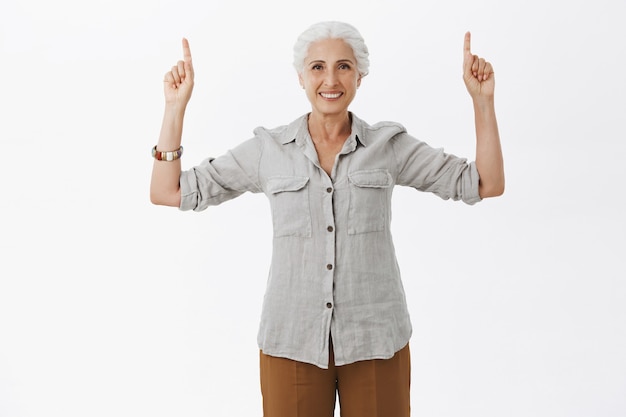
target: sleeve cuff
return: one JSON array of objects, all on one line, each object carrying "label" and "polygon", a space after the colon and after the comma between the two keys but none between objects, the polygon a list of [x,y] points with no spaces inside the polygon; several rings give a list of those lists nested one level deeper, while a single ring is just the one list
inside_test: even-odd
[{"label": "sleeve cuff", "polygon": [[480,177],[474,161],[469,164],[469,172],[468,172],[465,180],[463,197],[462,199],[466,204],[472,205],[478,202],[482,201],[479,192],[479,185]]},{"label": "sleeve cuff", "polygon": [[197,181],[192,169],[191,171],[182,171],[179,180],[181,197],[180,202],[179,210],[183,211],[194,210],[198,206],[198,202]]}]

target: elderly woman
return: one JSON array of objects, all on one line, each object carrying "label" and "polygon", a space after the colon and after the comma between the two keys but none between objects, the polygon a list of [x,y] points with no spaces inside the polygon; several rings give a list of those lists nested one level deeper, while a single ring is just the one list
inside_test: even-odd
[{"label": "elderly woman", "polygon": [[348,110],[369,67],[368,49],[356,28],[341,22],[321,22],[310,27],[296,40],[294,62],[300,84],[311,104],[311,111],[287,125],[272,129],[256,128],[254,136],[218,158],[209,158],[190,170],[181,171],[181,141],[184,113],[193,89],[194,74],[189,43],[183,38],[184,59],[164,75],[165,113],[159,140],[152,152],[155,159],[150,190],[152,203],[200,211],[248,192],[264,193],[270,201],[273,224],[273,254],[258,336],[264,417],[333,417],[337,392],[343,417],[401,417],[410,415],[410,366],[409,341],[412,330],[390,231],[392,189],[399,184],[469,204],[504,193],[503,162],[494,106],[494,76],[491,64],[471,53],[469,32],[464,39],[463,79],[474,104],[476,135],[476,157],[474,163],[433,148],[409,135],[400,123],[385,122],[369,125]]}]

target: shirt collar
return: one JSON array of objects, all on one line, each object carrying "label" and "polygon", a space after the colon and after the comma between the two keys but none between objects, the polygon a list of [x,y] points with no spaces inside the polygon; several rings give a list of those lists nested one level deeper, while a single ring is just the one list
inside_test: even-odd
[{"label": "shirt collar", "polygon": [[351,130],[357,141],[357,144],[367,147],[369,143],[369,139],[366,134],[365,136],[364,121],[359,118],[351,112],[352,125]]},{"label": "shirt collar", "polygon": [[[309,113],[307,113],[297,119],[288,125],[282,135],[281,142],[284,145],[296,141],[296,143],[302,143],[309,135],[307,122]],[[367,136],[364,133],[364,122],[350,111],[352,122],[351,128],[352,134],[356,139],[358,145],[366,147],[369,143]]]},{"label": "shirt collar", "polygon": [[288,125],[283,133],[281,138],[281,142],[283,145],[294,142],[297,138],[301,138],[305,137],[308,133],[308,128],[307,124],[308,114],[306,114],[298,118]]}]

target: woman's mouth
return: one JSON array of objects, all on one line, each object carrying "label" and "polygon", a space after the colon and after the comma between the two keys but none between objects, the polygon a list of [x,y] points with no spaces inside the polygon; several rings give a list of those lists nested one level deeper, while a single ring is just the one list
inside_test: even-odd
[{"label": "woman's mouth", "polygon": [[341,93],[320,93],[321,96],[326,99],[336,99],[340,97],[343,93],[339,92]]}]

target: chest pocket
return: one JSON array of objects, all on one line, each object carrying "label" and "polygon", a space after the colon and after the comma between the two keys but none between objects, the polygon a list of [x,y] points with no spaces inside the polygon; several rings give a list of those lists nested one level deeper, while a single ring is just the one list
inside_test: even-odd
[{"label": "chest pocket", "polygon": [[294,236],[301,237],[311,237],[311,217],[309,199],[309,194],[307,186],[309,179],[308,177],[293,176],[280,176],[268,178],[266,185],[267,192],[270,202],[272,214],[274,237]]},{"label": "chest pocket", "polygon": [[389,214],[390,195],[392,184],[392,176],[386,169],[376,169],[374,170],[363,170],[350,173],[348,177],[350,184],[350,193],[348,225],[348,234],[355,234],[380,231],[384,230],[388,222]]}]

